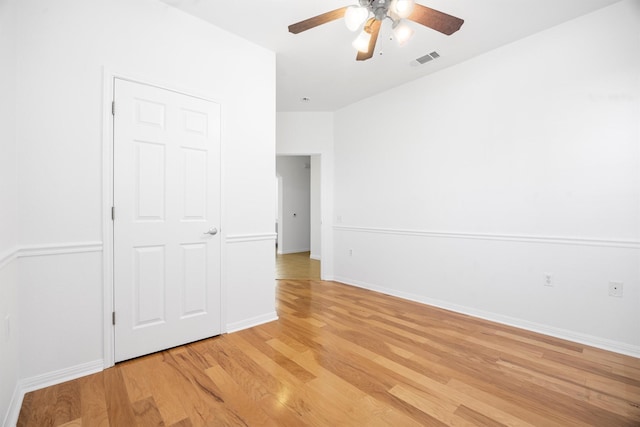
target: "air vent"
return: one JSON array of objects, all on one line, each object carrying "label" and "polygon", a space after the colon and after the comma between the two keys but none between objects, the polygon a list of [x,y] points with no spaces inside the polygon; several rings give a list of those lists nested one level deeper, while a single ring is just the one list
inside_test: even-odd
[{"label": "air vent", "polygon": [[433,60],[433,58],[428,54],[424,56],[416,59],[417,62],[421,64],[424,64],[428,62]]},{"label": "air vent", "polygon": [[424,64],[440,57],[440,55],[435,51],[430,53],[416,59],[417,63]]}]

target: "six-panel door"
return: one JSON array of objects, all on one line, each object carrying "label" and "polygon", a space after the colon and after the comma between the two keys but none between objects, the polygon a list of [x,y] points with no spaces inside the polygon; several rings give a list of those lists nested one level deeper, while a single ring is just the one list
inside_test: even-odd
[{"label": "six-panel door", "polygon": [[147,85],[115,79],[114,150],[114,303],[116,315],[115,336],[115,360],[120,361],[212,336],[221,334],[220,266],[220,234],[216,232],[220,225],[220,106],[210,101]]}]

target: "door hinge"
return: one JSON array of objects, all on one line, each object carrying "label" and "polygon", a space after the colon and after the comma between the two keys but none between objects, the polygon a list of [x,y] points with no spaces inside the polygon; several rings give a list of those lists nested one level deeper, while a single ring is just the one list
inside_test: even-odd
[{"label": "door hinge", "polygon": [[114,310],[112,313],[112,325],[115,325],[116,323],[116,314]]},{"label": "door hinge", "polygon": [[116,207],[112,206],[111,211],[112,221],[115,220],[115,208]]},{"label": "door hinge", "polygon": [[112,101],[112,107],[111,111],[113,116],[115,116],[115,101]]}]

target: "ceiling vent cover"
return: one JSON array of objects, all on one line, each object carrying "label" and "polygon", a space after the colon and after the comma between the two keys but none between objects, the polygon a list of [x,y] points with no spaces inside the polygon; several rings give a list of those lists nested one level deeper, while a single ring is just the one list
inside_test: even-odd
[{"label": "ceiling vent cover", "polygon": [[424,64],[435,59],[439,58],[440,56],[436,51],[432,52],[416,59],[417,62],[421,64]]}]

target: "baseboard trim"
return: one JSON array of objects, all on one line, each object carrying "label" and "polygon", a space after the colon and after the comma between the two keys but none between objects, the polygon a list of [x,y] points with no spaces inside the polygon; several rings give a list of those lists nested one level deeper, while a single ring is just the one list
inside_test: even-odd
[{"label": "baseboard trim", "polygon": [[40,375],[24,379],[19,381],[22,391],[25,393],[53,385],[79,378],[88,375],[102,371],[104,368],[104,361],[100,359],[94,361],[81,364]]},{"label": "baseboard trim", "polygon": [[311,253],[310,255],[310,259],[316,260],[320,261],[321,260],[321,256],[317,254]]},{"label": "baseboard trim", "polygon": [[565,340],[637,358],[640,358],[640,347],[624,343],[560,328],[550,326],[489,312],[417,295],[398,291],[343,277],[335,277],[333,281],[389,295],[411,301],[490,321]]},{"label": "baseboard trim", "polygon": [[458,239],[489,240],[562,245],[607,247],[635,249],[640,249],[640,241],[612,239],[578,238],[571,237],[553,236],[513,235],[474,233],[435,231],[400,229],[394,229],[367,227],[343,226],[333,226],[334,231],[341,231],[365,233],[385,234],[403,236],[411,236],[435,238],[451,238]]},{"label": "baseboard trim", "polygon": [[15,427],[17,423],[23,399],[25,392],[21,393],[19,383],[15,387],[9,406],[2,425],[4,427]]},{"label": "baseboard trim", "polygon": [[274,310],[273,312],[258,316],[238,322],[231,323],[227,325],[227,333],[231,333],[250,328],[274,321],[278,320],[278,315]]},{"label": "baseboard trim", "polygon": [[104,363],[102,359],[82,364],[20,380],[16,386],[9,410],[4,423],[5,427],[15,426],[17,422],[24,397],[26,393],[43,388],[58,384],[102,371],[104,368]]}]

